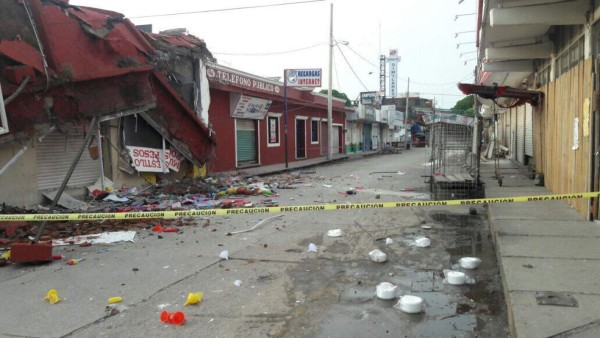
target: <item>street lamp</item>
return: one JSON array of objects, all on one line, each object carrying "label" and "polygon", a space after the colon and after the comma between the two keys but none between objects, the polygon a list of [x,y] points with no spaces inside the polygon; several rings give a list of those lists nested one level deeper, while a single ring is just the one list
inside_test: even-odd
[{"label": "street lamp", "polygon": [[333,155],[332,146],[333,133],[332,120],[332,79],[333,47],[338,44],[347,45],[350,43],[346,41],[335,41],[333,37],[333,2],[330,6],[330,26],[329,53],[328,86],[328,99],[327,122],[327,160],[332,160]]}]

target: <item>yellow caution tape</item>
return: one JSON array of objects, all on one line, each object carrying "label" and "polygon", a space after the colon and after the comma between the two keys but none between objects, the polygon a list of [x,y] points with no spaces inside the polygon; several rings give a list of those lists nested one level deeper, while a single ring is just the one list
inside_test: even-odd
[{"label": "yellow caution tape", "polygon": [[504,197],[460,200],[423,201],[411,202],[407,201],[397,202],[365,203],[341,204],[307,205],[267,207],[220,209],[214,209],[166,211],[160,211],[96,213],[72,213],[50,214],[0,214],[0,222],[5,221],[67,221],[90,220],[121,220],[174,218],[206,216],[219,216],[253,214],[270,213],[315,211],[327,211],[361,209],[395,208],[410,207],[446,206],[459,205],[471,205],[526,202],[589,198],[599,197],[600,192],[585,192],[583,193],[562,194],[531,196]]}]

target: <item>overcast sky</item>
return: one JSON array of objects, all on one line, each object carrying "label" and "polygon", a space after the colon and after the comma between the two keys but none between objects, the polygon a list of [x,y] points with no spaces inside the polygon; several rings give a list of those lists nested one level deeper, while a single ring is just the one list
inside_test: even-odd
[{"label": "overcast sky", "polygon": [[[207,1],[174,0],[164,1],[139,0],[71,0],[70,4],[107,9],[122,13],[135,24],[153,24],[153,32],[175,28],[187,28],[189,33],[203,39],[220,64],[264,77],[282,77],[285,68],[322,68],[324,89],[328,89],[328,49],[330,18],[330,4],[333,3],[333,35],[336,40],[350,43],[334,48],[332,88],[347,94],[350,99],[356,99],[361,91],[379,91],[379,54],[389,55],[389,49],[397,49],[401,59],[398,68],[398,93],[405,93],[410,76],[410,92],[420,92],[422,97],[434,99],[438,108],[450,108],[463,97],[456,87],[457,82],[472,82],[475,56],[476,0],[464,0],[460,5],[458,0],[331,0],[300,3],[307,0],[233,0]],[[299,3],[280,6],[234,10],[225,10],[232,8],[271,5],[286,3]],[[209,12],[172,15],[165,14],[195,12]],[[463,32],[455,37],[456,32]]]}]

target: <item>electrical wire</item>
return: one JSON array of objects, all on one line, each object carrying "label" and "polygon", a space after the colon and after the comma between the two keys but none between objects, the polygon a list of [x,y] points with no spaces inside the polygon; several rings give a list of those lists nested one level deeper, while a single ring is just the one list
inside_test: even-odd
[{"label": "electrical wire", "polygon": [[198,14],[216,12],[221,12],[238,10],[251,9],[272,7],[276,7],[290,5],[304,4],[308,3],[317,2],[322,2],[326,0],[306,0],[304,1],[298,1],[292,2],[271,4],[265,5],[259,5],[236,7],[219,9],[196,11],[192,11],[172,13],[159,14],[139,16],[129,17],[131,19],[158,17],[173,16],[194,14]]},{"label": "electrical wire", "polygon": [[337,64],[335,59],[335,55],[332,55],[333,64],[335,72],[337,84],[337,88],[341,88],[340,82],[339,79],[339,73],[337,68]]},{"label": "electrical wire", "polygon": [[313,48],[322,45],[326,44],[325,42],[321,42],[313,45],[296,49],[292,50],[274,52],[256,53],[238,53],[216,52],[212,52],[213,55],[218,55],[239,56],[263,56],[276,55],[287,54],[296,52]]},{"label": "electrical wire", "polygon": [[343,52],[339,46],[338,44],[337,46],[338,50],[339,50],[350,69],[360,83],[365,89],[365,91],[368,91],[368,89],[358,76],[354,69],[353,68],[348,61]]},{"label": "electrical wire", "polygon": [[348,45],[346,47],[351,51],[362,59],[366,62],[368,63],[377,69],[379,68],[379,66],[374,64],[364,57],[358,53]]}]

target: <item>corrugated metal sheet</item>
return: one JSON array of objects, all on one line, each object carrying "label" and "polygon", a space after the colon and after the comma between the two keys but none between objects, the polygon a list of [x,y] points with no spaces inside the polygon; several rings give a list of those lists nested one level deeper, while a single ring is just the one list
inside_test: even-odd
[{"label": "corrugated metal sheet", "polygon": [[[38,180],[37,185],[39,190],[51,190],[59,188],[84,140],[83,132],[81,127],[73,127],[64,132],[55,131],[45,137],[42,142],[37,144],[37,174]],[[99,160],[93,160],[90,156],[89,152],[85,149],[71,177],[67,186],[68,188],[85,187],[94,183],[100,176],[100,165]]]},{"label": "corrugated metal sheet", "polygon": [[254,120],[240,119],[236,119],[236,141],[237,163],[239,165],[255,163],[257,162],[256,147],[256,133],[255,124]]},{"label": "corrugated metal sheet", "polygon": [[525,155],[533,157],[534,156],[533,145],[533,123],[532,108],[530,104],[526,104],[525,108],[526,110],[525,119]]},{"label": "corrugated metal sheet", "polygon": [[516,113],[515,109],[510,109],[510,125],[507,130],[510,136],[510,155],[514,158],[516,158],[517,148],[517,143],[516,136],[517,138],[516,126],[517,124]]},{"label": "corrugated metal sheet", "polygon": [[525,156],[524,152],[525,148],[525,110],[524,106],[519,106],[516,113],[517,117],[517,149],[516,156],[517,154],[516,160],[520,163],[525,164]]}]

